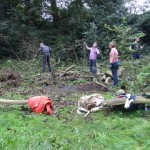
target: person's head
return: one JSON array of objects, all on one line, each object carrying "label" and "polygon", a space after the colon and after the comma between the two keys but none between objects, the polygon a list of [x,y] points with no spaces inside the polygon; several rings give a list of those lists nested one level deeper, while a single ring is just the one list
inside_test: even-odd
[{"label": "person's head", "polygon": [[116,43],[114,42],[110,42],[109,45],[110,50],[111,49],[116,47]]},{"label": "person's head", "polygon": [[139,37],[136,37],[135,40],[135,42],[139,42],[140,41]]},{"label": "person's head", "polygon": [[97,47],[97,43],[95,41],[93,44],[94,49],[95,48]]},{"label": "person's head", "polygon": [[40,47],[41,47],[45,44],[42,43],[40,43]]}]

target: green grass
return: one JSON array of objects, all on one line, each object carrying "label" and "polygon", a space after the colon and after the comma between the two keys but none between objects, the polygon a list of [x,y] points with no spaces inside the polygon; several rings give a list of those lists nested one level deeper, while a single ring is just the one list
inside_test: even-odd
[{"label": "green grass", "polygon": [[[113,112],[108,115],[99,112],[91,114],[86,118],[82,115],[77,115],[76,111],[77,107],[76,105],[72,106],[67,106],[60,109],[55,109],[56,116],[49,116],[42,114],[38,115],[27,111],[21,111],[19,106],[0,106],[0,150],[149,150],[150,144],[150,112],[146,112],[140,111],[132,113]],[[21,73],[23,80],[21,86],[13,90],[8,89],[8,91],[1,95],[2,98],[15,99],[25,99],[33,95],[29,91],[28,94],[20,94],[19,92],[38,90],[37,91],[45,87],[43,86],[39,87],[36,85],[32,85],[32,82],[30,81],[30,77],[40,72],[39,64],[35,61],[31,61],[33,66],[29,66],[25,63],[16,62],[16,61],[11,60],[3,63],[0,67],[0,69],[12,69]],[[75,92],[61,97],[63,100],[69,101],[69,100],[77,102],[78,97],[79,97],[84,93],[77,93]],[[109,98],[114,97],[109,93],[103,93],[105,98]],[[86,83],[86,81],[82,79],[73,83]],[[56,69],[64,69],[63,65]]]},{"label": "green grass", "polygon": [[[4,108],[0,110],[1,115],[0,116],[1,121],[0,126],[1,130],[0,131],[0,149],[7,150],[49,150],[54,149],[71,150],[102,150],[100,149],[109,150],[148,150],[150,146],[150,119],[149,115],[145,115],[147,118],[143,116],[142,112],[138,112],[131,114],[113,113],[107,117],[100,113],[91,114],[89,117],[85,118],[81,116],[76,115],[75,107],[69,107],[59,110],[59,113],[62,115],[58,118],[53,116],[37,115],[33,113],[26,114],[25,112],[20,111],[19,107],[12,107],[10,108]],[[72,112],[69,111],[72,110]]]}]

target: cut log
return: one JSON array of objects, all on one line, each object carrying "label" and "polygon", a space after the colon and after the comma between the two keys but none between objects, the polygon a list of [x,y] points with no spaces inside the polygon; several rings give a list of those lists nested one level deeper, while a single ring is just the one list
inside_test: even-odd
[{"label": "cut log", "polygon": [[[118,98],[116,99],[107,100],[103,102],[101,103],[103,103],[103,107],[110,107],[120,105],[124,105],[126,100],[126,98]],[[27,100],[14,100],[0,99],[0,104],[7,105],[27,105]],[[150,100],[149,98],[145,98],[141,96],[137,96],[135,102],[134,100],[134,104],[150,104]]]},{"label": "cut log", "polygon": [[112,72],[109,70],[108,69],[105,73],[105,75],[112,78]]},{"label": "cut log", "polygon": [[[116,98],[118,99],[113,99],[104,101],[103,105],[104,103],[104,107],[109,107],[119,105],[124,105],[126,101],[127,98]],[[135,101],[132,103],[137,104],[145,104],[150,103],[150,99],[142,97],[143,96],[137,96]]]},{"label": "cut log", "polygon": [[27,100],[12,100],[0,99],[0,104],[7,105],[26,105],[27,104]]}]

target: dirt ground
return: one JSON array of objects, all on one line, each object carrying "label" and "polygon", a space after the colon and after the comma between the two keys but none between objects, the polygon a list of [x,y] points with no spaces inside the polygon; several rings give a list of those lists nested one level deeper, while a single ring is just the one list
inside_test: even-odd
[{"label": "dirt ground", "polygon": [[[27,99],[31,97],[36,96],[44,95],[50,97],[53,101],[54,112],[53,116],[60,118],[62,114],[57,111],[58,110],[60,111],[67,107],[73,107],[72,112],[68,112],[71,114],[72,113],[76,113],[76,108],[78,99],[83,95],[87,94],[86,95],[94,93],[110,93],[110,89],[109,91],[108,88],[101,86],[93,81],[94,80],[91,79],[95,77],[87,73],[83,74],[79,74],[74,72],[68,73],[64,76],[60,78],[59,73],[58,73],[54,75],[48,73],[38,74],[29,78],[27,78],[19,73],[15,72],[11,70],[3,70],[1,74],[0,75],[0,96],[6,95],[7,97],[7,93],[11,93],[23,96]],[[24,114],[31,114],[31,113],[30,109],[26,106],[21,106],[20,109]],[[3,109],[3,111],[7,111],[11,110],[11,107],[6,106],[0,109]],[[110,112],[110,111],[105,113],[106,117]],[[120,110],[124,107],[122,106],[121,106]],[[73,82],[74,84],[71,83]]]},{"label": "dirt ground", "polygon": [[[17,94],[23,96],[27,99],[32,96],[45,95],[51,97],[53,100],[54,109],[60,110],[64,107],[77,105],[77,101],[81,95],[97,92],[105,92],[108,90],[105,88],[100,86],[96,83],[92,81],[92,76],[87,73],[88,74],[69,73],[64,76],[60,78],[59,75],[60,73],[53,75],[46,73],[33,76],[29,79],[28,79],[19,73],[15,72],[11,70],[3,70],[1,74],[0,75],[0,94],[1,96],[6,95],[9,93]],[[21,107],[21,110],[26,112],[27,108],[25,107]],[[74,80],[75,84],[71,84]],[[77,82],[80,80],[81,82]],[[82,82],[83,80],[84,82],[83,84]],[[86,83],[85,81],[86,78]],[[58,114],[53,114],[56,115]]]}]

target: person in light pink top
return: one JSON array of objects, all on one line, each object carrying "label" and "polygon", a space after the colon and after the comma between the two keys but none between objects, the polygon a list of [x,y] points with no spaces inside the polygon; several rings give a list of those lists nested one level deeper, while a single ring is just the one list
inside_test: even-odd
[{"label": "person in light pink top", "polygon": [[114,42],[110,42],[109,45],[109,49],[110,47],[111,51],[109,55],[109,59],[111,67],[110,66],[112,73],[114,84],[114,86],[117,86],[118,84],[118,78],[117,71],[119,66],[118,55],[119,54],[117,49],[116,48],[116,44]]},{"label": "person in light pink top", "polygon": [[111,51],[109,55],[110,61],[111,64],[117,62],[118,62],[118,50],[115,48],[111,48]]},{"label": "person in light pink top", "polygon": [[100,52],[97,47],[97,43],[95,41],[93,44],[93,47],[90,48],[90,46],[89,48],[85,42],[86,48],[90,51],[89,60],[89,64],[90,72],[96,74],[97,72],[96,65],[97,55],[101,53]]}]

